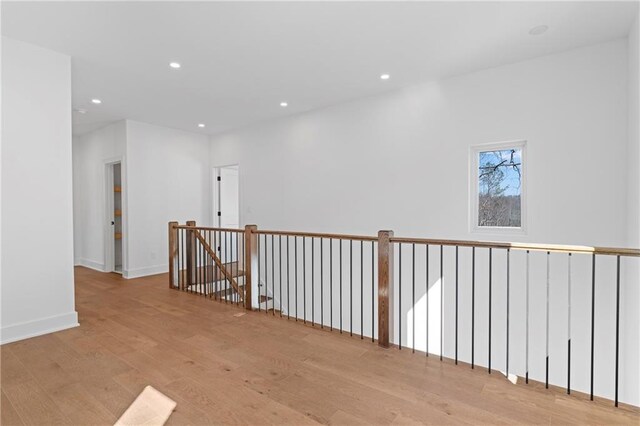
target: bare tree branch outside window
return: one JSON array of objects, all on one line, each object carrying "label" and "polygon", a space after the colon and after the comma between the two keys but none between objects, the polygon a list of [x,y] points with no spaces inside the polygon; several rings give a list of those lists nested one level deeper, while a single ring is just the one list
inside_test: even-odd
[{"label": "bare tree branch outside window", "polygon": [[521,227],[521,180],[522,162],[521,149],[516,148],[504,150],[479,152],[478,189],[478,225],[482,227]]}]

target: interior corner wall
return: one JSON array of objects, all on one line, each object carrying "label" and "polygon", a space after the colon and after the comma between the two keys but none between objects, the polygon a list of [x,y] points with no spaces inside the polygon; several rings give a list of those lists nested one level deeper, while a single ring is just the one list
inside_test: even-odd
[{"label": "interior corner wall", "polygon": [[119,158],[123,159],[123,277],[132,278],[166,272],[168,268],[167,223],[176,220],[183,223],[191,219],[202,225],[211,224],[211,173],[209,165],[209,142],[207,136],[129,120],[123,120],[74,139],[74,180],[75,237],[78,246],[76,253],[77,264],[102,271],[105,267],[105,250],[110,241],[105,241],[105,225],[108,221],[105,209],[105,162]]},{"label": "interior corner wall", "polygon": [[2,231],[1,322],[0,341],[5,343],[77,326],[78,322],[74,298],[73,246],[72,155],[71,114],[71,57],[2,36]]},{"label": "interior corner wall", "polygon": [[174,220],[184,224],[187,220],[194,220],[199,224],[205,226],[211,225],[212,177],[209,161],[209,141],[206,135],[182,131],[134,121],[127,120],[126,154],[127,158],[127,184],[128,223],[126,231],[128,235],[128,265],[124,276],[129,278],[160,273],[168,271],[168,254],[167,223]]},{"label": "interior corner wall", "polygon": [[[628,174],[628,233],[628,247],[640,248],[640,82],[640,10],[628,36],[628,151],[626,156]],[[622,353],[626,355],[622,360],[623,369],[631,377],[635,378],[636,386],[627,382],[625,392],[637,394],[637,383],[640,383],[640,332],[638,328],[640,321],[640,262],[636,261],[625,261],[624,273],[629,279],[624,281],[626,285],[621,291],[624,304],[624,311],[628,313],[622,326],[623,341],[625,345]]]},{"label": "interior corner wall", "polygon": [[[74,209],[74,238],[76,243],[75,256],[76,264],[101,271],[105,270],[105,254],[106,246],[105,235],[108,218],[105,211],[106,193],[106,162],[121,159],[125,162],[126,142],[126,121],[122,120],[94,131],[73,138]],[[126,181],[126,167],[123,167],[123,181]],[[126,219],[126,205],[123,205],[123,219]],[[128,188],[123,184],[123,196]]]},{"label": "interior corner wall", "polygon": [[[627,39],[621,39],[421,85],[253,126],[211,138],[211,164],[240,164],[241,222],[257,224],[259,228],[374,235],[381,229],[392,229],[397,236],[477,240],[497,240],[601,246],[626,246],[628,242],[628,171],[619,163],[627,152],[628,86]],[[470,194],[469,148],[473,145],[523,139],[527,141],[526,181],[528,221],[526,235],[480,235],[470,232],[469,202]],[[598,262],[595,393],[612,399],[615,332],[615,259],[603,255]],[[573,256],[572,345],[572,387],[588,392],[590,317],[589,258]],[[567,257],[554,255],[551,264],[551,346],[550,383],[566,385],[567,333]],[[512,253],[513,278],[511,278],[511,348],[511,372],[524,376],[524,253]],[[530,378],[544,382],[544,320],[535,316],[544,311],[544,257],[532,254],[532,317]],[[460,342],[470,341],[469,252],[461,249],[461,277]],[[493,319],[493,368],[505,369],[505,310],[497,309]],[[452,289],[444,293],[444,356],[453,357],[454,298]],[[621,375],[621,401],[640,405],[639,381],[626,370]],[[487,366],[486,322],[476,322],[476,364]],[[482,308],[488,303],[485,261],[479,257],[477,299]],[[504,306],[506,299],[504,274],[494,274],[494,306]],[[453,252],[446,249],[444,278],[453,276]],[[402,315],[408,316],[412,292],[403,292]],[[506,270],[503,252],[494,256],[495,271]],[[460,359],[469,363],[470,347],[466,343],[459,348]],[[404,345],[410,342],[406,322],[404,332],[393,332]],[[620,358],[633,357],[633,349],[626,345]],[[624,317],[633,322],[633,316],[623,310]],[[425,294],[416,289],[416,301]],[[487,313],[478,311],[478,319]]]},{"label": "interior corner wall", "polygon": [[[626,171],[616,162],[602,162],[612,151],[625,152],[627,142],[626,39],[614,41],[482,71],[306,113],[212,137],[212,164],[240,164],[243,223],[257,223],[261,227],[374,234],[380,229],[394,229],[396,234],[450,238],[469,238],[469,147],[476,144],[527,139],[529,231],[520,240],[567,244],[626,245]],[[495,240],[514,236],[485,235]],[[593,191],[598,191],[599,202],[593,203]]]}]

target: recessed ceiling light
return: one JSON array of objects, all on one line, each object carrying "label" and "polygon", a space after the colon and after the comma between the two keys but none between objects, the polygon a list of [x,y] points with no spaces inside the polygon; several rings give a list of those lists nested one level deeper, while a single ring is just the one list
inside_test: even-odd
[{"label": "recessed ceiling light", "polygon": [[199,124],[198,125],[199,128],[204,128],[205,126],[205,124],[201,123]]},{"label": "recessed ceiling light", "polygon": [[95,98],[90,101],[94,104],[100,104],[103,102],[99,99]]},{"label": "recessed ceiling light", "polygon": [[74,108],[74,112],[80,113],[81,114],[85,114],[87,111],[85,109],[79,108]]},{"label": "recessed ceiling light", "polygon": [[549,27],[546,25],[538,25],[540,26],[536,26],[530,29],[529,34],[532,35],[540,35],[544,33],[548,30]]},{"label": "recessed ceiling light", "polygon": [[169,66],[174,69],[178,69],[181,68],[181,64],[176,62],[173,62],[169,63]]},{"label": "recessed ceiling light", "polygon": [[287,107],[288,105],[288,103],[286,102],[281,102],[280,105],[282,107]]},{"label": "recessed ceiling light", "polygon": [[388,80],[390,77],[390,75],[388,74],[382,74],[381,76],[380,74],[380,79],[384,80]]}]

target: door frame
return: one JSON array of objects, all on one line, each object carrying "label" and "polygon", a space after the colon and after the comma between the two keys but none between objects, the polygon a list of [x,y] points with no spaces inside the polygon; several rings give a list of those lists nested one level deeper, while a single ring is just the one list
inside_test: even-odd
[{"label": "door frame", "polygon": [[126,239],[127,238],[126,227],[126,184],[124,158],[119,156],[103,160],[104,177],[103,212],[103,229],[104,251],[104,272],[115,272],[115,248],[112,222],[115,222],[114,209],[113,189],[114,183],[114,166],[120,163],[120,177],[122,190],[121,195],[122,227],[121,231],[123,236],[121,241],[122,247],[122,276],[126,277],[125,271],[127,270]]},{"label": "door frame", "polygon": [[242,217],[242,191],[240,171],[240,165],[238,163],[234,164],[217,165],[212,168],[212,176],[211,180],[212,184],[212,196],[211,213],[212,223],[214,227],[220,227],[221,223],[221,219],[217,214],[220,204],[220,188],[217,179],[220,174],[220,169],[233,167],[237,168],[238,174],[238,216],[239,226],[242,226],[243,222]]}]

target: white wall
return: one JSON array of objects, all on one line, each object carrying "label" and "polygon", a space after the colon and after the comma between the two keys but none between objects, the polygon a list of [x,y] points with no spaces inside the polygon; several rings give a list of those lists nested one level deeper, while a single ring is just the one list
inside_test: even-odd
[{"label": "white wall", "polygon": [[[627,169],[629,173],[628,186],[628,246],[640,248],[640,105],[640,11],[629,34],[628,45],[628,138]],[[640,305],[640,267],[639,262],[631,262],[627,263],[626,275],[635,282],[626,288],[622,295],[626,310],[629,314],[622,326],[626,344],[624,367],[630,376],[636,378],[636,383],[640,382],[640,329],[638,325],[640,321],[640,313],[638,309]],[[633,393],[632,389],[626,390]]]},{"label": "white wall", "polygon": [[124,120],[74,139],[75,237],[78,242],[75,263],[100,270],[105,270],[105,226],[108,222],[105,209],[105,163],[120,158],[123,163],[123,275],[129,278],[166,272],[168,268],[167,247],[167,223],[172,220],[178,220],[182,223],[192,219],[203,225],[211,225],[211,171],[209,165],[209,142],[206,136],[128,120]]},{"label": "white wall", "polygon": [[2,278],[2,322],[1,341],[4,343],[79,325],[74,303],[73,246],[71,98],[71,78],[70,57],[2,36]]},{"label": "white wall", "polygon": [[[373,234],[382,229],[393,229],[396,235],[469,239],[499,239],[533,242],[625,246],[627,242],[627,170],[619,165],[627,151],[627,40],[615,41],[440,81],[248,128],[212,139],[211,165],[240,164],[242,224],[255,223],[261,228]],[[506,236],[469,234],[469,145],[520,139],[527,139],[528,235]],[[615,272],[610,258],[598,262],[596,349],[596,393],[613,397],[613,336],[615,312]],[[573,257],[573,387],[588,391],[590,292],[589,258]],[[551,322],[551,383],[566,384],[566,256],[552,257]],[[511,319],[511,371],[524,376],[524,255],[513,253],[512,260]],[[494,277],[493,368],[505,368],[505,253],[494,253]],[[478,253],[478,266],[476,362],[487,365],[487,311],[486,252]],[[468,362],[470,349],[469,250],[462,250],[461,261],[460,350],[460,357]],[[445,253],[445,356],[453,356],[453,251]],[[531,378],[544,380],[544,318],[532,318]],[[537,316],[545,309],[544,256],[532,256],[532,308]],[[621,384],[623,401],[639,404],[638,381],[628,376]],[[431,304],[438,298],[437,252],[432,251]],[[403,291],[403,317],[410,316],[410,291]],[[403,329],[402,344],[410,343],[410,335]],[[415,297],[423,305],[424,285]],[[359,307],[353,316],[359,321]]]},{"label": "white wall", "polygon": [[204,226],[211,226],[211,210],[212,172],[209,166],[209,142],[207,136],[133,121],[127,121],[127,177],[129,190],[127,194],[128,212],[128,265],[125,276],[129,278],[168,271],[168,256],[167,227],[169,221],[176,220],[183,224],[188,220],[193,220]]},{"label": "white wall", "polygon": [[[125,161],[126,139],[126,121],[120,121],[100,129],[78,137],[74,137],[73,144],[74,204],[75,223],[74,228],[74,234],[76,242],[75,257],[76,264],[99,270],[105,270],[105,256],[106,244],[111,242],[105,241],[105,231],[108,220],[105,209],[106,193],[106,162],[118,160]],[[127,204],[123,204],[123,222],[127,217]],[[123,199],[126,199],[128,185],[123,185]],[[123,167],[123,180],[126,184],[126,167]],[[123,247],[126,251],[126,235],[123,231],[124,236]]]}]

